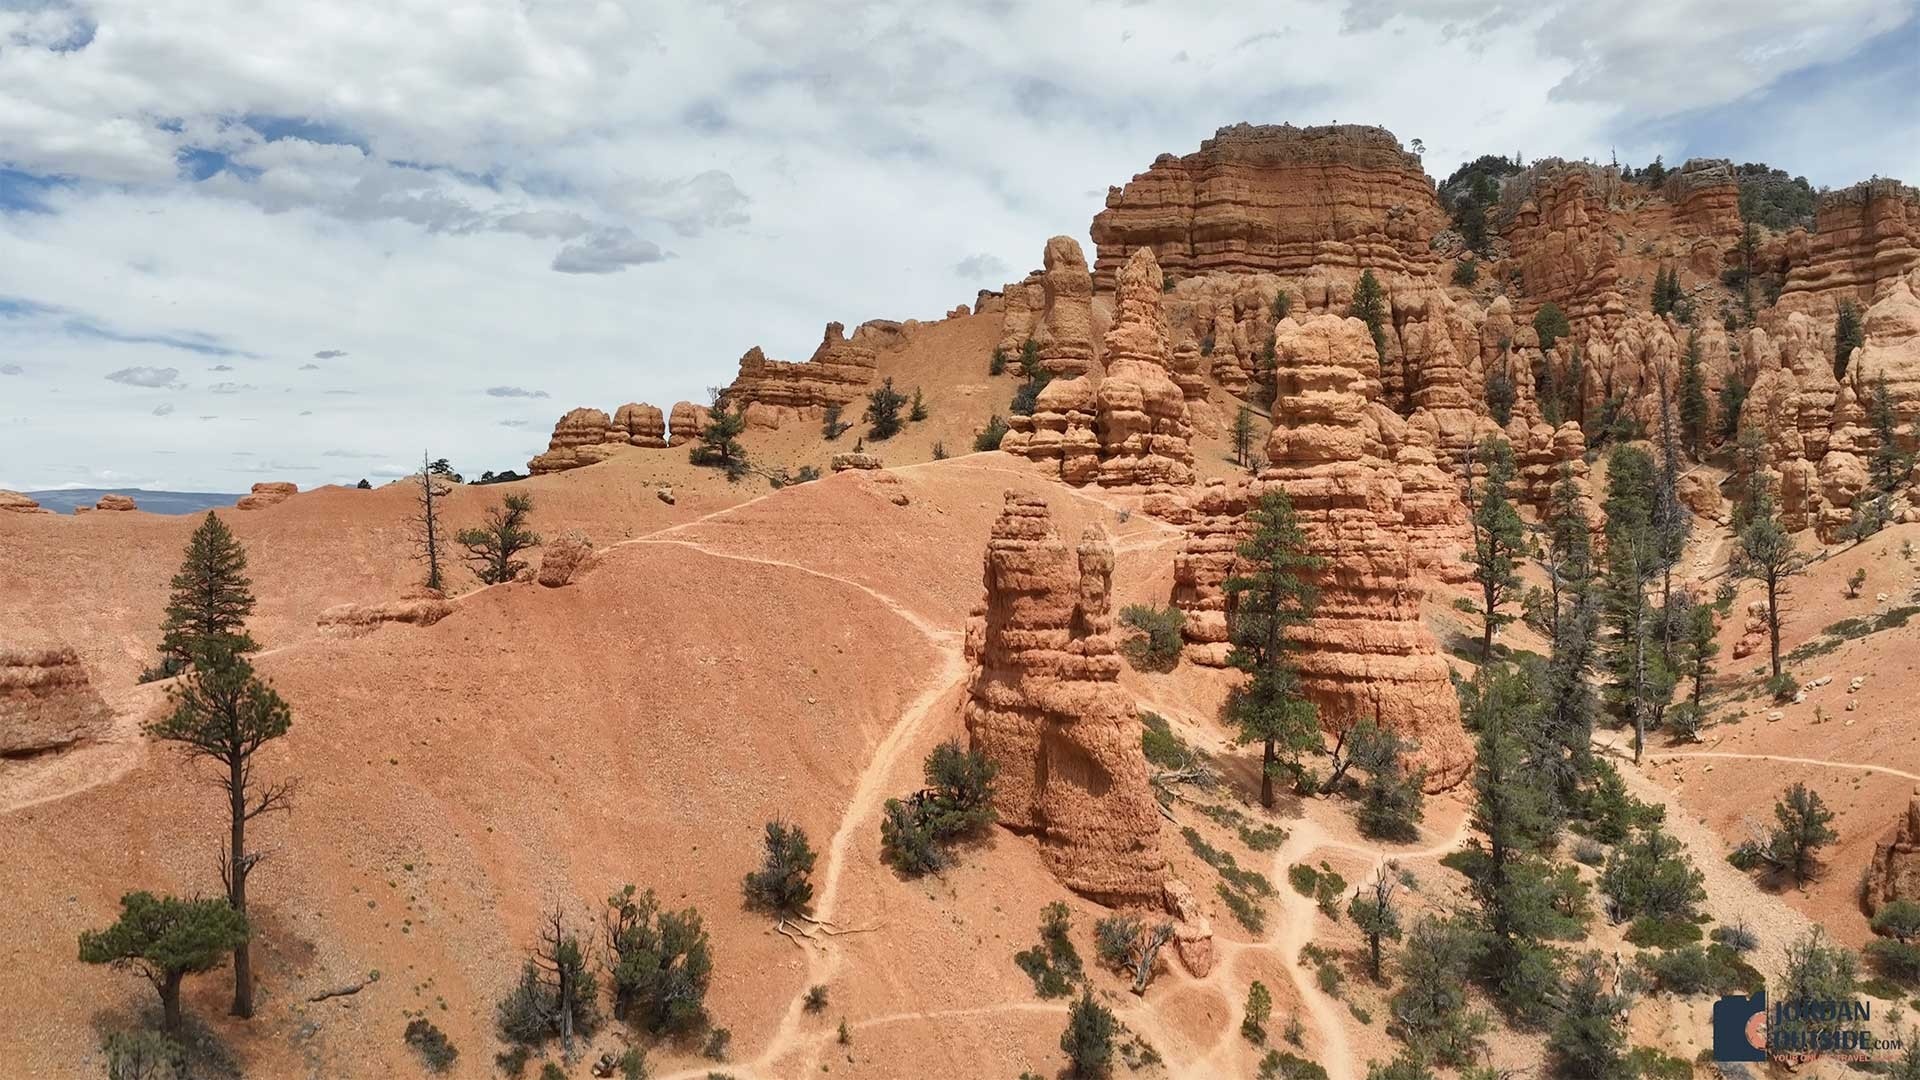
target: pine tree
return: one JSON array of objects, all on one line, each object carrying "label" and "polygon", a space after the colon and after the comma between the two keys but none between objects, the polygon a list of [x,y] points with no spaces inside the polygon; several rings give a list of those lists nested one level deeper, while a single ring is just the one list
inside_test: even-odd
[{"label": "pine tree", "polygon": [[1672,592],[1672,571],[1683,555],[1692,525],[1692,514],[1678,495],[1680,455],[1662,376],[1660,383],[1659,405],[1660,419],[1660,458],[1649,522],[1653,540],[1653,554],[1659,567],[1661,594],[1661,660],[1668,668],[1672,668],[1672,642],[1674,625],[1664,617],[1671,610]]},{"label": "pine tree", "polygon": [[1753,279],[1761,242],[1759,227],[1754,222],[1745,222],[1743,227],[1738,247],[1741,259],[1741,306],[1746,322],[1751,325],[1754,317]]},{"label": "pine tree", "polygon": [[1547,540],[1544,564],[1548,581],[1548,612],[1551,652],[1547,668],[1547,699],[1542,718],[1543,743],[1548,749],[1541,762],[1556,818],[1564,818],[1577,796],[1579,784],[1591,768],[1591,739],[1597,704],[1589,673],[1594,666],[1600,604],[1582,495],[1570,463],[1563,463],[1551,492],[1547,518]]},{"label": "pine tree", "polygon": [[1302,691],[1292,655],[1297,646],[1289,638],[1289,629],[1309,623],[1319,598],[1313,579],[1326,561],[1308,553],[1307,541],[1285,492],[1276,489],[1266,493],[1248,515],[1255,533],[1236,548],[1243,570],[1223,583],[1229,606],[1229,665],[1249,676],[1234,692],[1228,706],[1240,743],[1260,743],[1263,747],[1261,801],[1269,809],[1274,803],[1274,775],[1282,758],[1290,762],[1300,753],[1321,744],[1316,710]]},{"label": "pine tree", "polygon": [[1364,771],[1365,779],[1361,785],[1357,819],[1362,834],[1372,838],[1411,840],[1418,835],[1417,823],[1424,817],[1424,770],[1408,771],[1406,759],[1414,745],[1395,732],[1369,720],[1356,723],[1347,735],[1350,765]]},{"label": "pine tree", "polygon": [[1897,415],[1891,398],[1885,370],[1875,375],[1868,410],[1869,421],[1875,434],[1877,443],[1870,465],[1870,476],[1875,488],[1883,494],[1892,494],[1913,469],[1914,455],[1902,451],[1897,438]]},{"label": "pine tree", "polygon": [[1717,636],[1718,625],[1712,605],[1695,602],[1690,595],[1681,594],[1681,635],[1678,641],[1676,674],[1690,682],[1690,696],[1683,716],[1674,717],[1675,733],[1690,739],[1694,738],[1706,718],[1704,704],[1707,684],[1713,673],[1713,661],[1720,651]]},{"label": "pine tree", "polygon": [[[1690,456],[1697,461],[1703,460],[1702,453],[1710,422],[1709,407],[1702,374],[1700,348],[1696,332],[1690,332],[1682,358],[1679,391],[1679,417],[1683,442]],[[1735,382],[1730,374],[1729,384]]]},{"label": "pine tree", "polygon": [[1864,345],[1864,328],[1858,311],[1850,301],[1842,301],[1837,312],[1835,330],[1834,374],[1837,380],[1844,377],[1853,350]]},{"label": "pine tree", "polygon": [[908,419],[912,422],[919,422],[924,421],[928,418],[929,414],[921,388],[916,386],[912,399]]},{"label": "pine tree", "polygon": [[1480,585],[1483,631],[1480,656],[1483,663],[1492,660],[1493,639],[1498,628],[1513,620],[1513,616],[1501,610],[1521,584],[1517,568],[1528,547],[1524,526],[1508,492],[1514,469],[1512,450],[1504,438],[1488,437],[1475,450],[1476,459],[1485,463],[1486,475],[1475,498],[1470,487],[1471,524],[1474,547],[1466,557],[1473,567],[1473,579]]},{"label": "pine tree", "polygon": [[1379,361],[1384,369],[1387,359],[1387,341],[1385,332],[1387,309],[1384,290],[1370,268],[1363,272],[1355,288],[1346,316],[1359,319],[1366,324],[1373,341]]},{"label": "pine tree", "polygon": [[446,539],[440,519],[440,504],[451,488],[434,472],[423,451],[423,464],[418,476],[417,512],[413,522],[412,539],[418,556],[426,566],[425,587],[437,591],[444,589],[443,565]]},{"label": "pine tree", "polygon": [[1069,1075],[1078,1078],[1103,1078],[1110,1074],[1117,1024],[1112,1012],[1095,1001],[1089,992],[1084,994],[1070,1006],[1068,1025],[1061,1035],[1059,1045],[1069,1058]]},{"label": "pine tree", "polygon": [[1554,1064],[1556,1076],[1580,1080],[1635,1080],[1641,1073],[1626,1059],[1626,1037],[1619,1025],[1628,1003],[1625,997],[1607,989],[1604,976],[1605,962],[1600,953],[1589,951],[1574,962],[1572,978],[1567,979],[1558,1018],[1548,1040],[1548,1053]]},{"label": "pine tree", "polygon": [[218,640],[235,653],[255,652],[257,646],[244,630],[244,623],[256,604],[246,572],[247,560],[245,550],[218,515],[210,510],[188,540],[180,570],[174,575],[162,629],[159,664],[143,673],[142,682],[179,675],[191,662],[194,652]]},{"label": "pine tree", "polygon": [[122,896],[120,918],[103,930],[81,932],[77,957],[84,962],[134,970],[151,982],[162,1003],[162,1030],[172,1036],[181,1026],[180,988],[185,976],[213,970],[228,952],[243,948],[249,932],[244,914],[218,899],[184,900],[137,891]]},{"label": "pine tree", "polygon": [[1736,576],[1762,584],[1766,592],[1767,611],[1766,620],[1769,637],[1772,676],[1777,679],[1782,675],[1780,640],[1782,602],[1788,593],[1790,579],[1805,570],[1806,560],[1796,549],[1793,538],[1784,528],[1770,492],[1762,486],[1753,499],[1747,522],[1738,535],[1738,544],[1731,569]]},{"label": "pine tree", "polygon": [[1752,516],[1760,495],[1768,493],[1769,481],[1766,475],[1769,461],[1769,449],[1764,432],[1754,425],[1744,425],[1739,431],[1735,441],[1733,467],[1731,481],[1734,495],[1731,519],[1736,533],[1743,529]]},{"label": "pine tree", "polygon": [[1635,446],[1616,448],[1609,460],[1608,496],[1605,503],[1607,544],[1606,574],[1602,589],[1603,616],[1610,632],[1606,656],[1609,704],[1617,717],[1633,728],[1635,762],[1642,758],[1647,730],[1656,726],[1672,692],[1672,677],[1660,660],[1657,613],[1646,592],[1661,573],[1661,537],[1656,531],[1654,519],[1658,482],[1651,459]]},{"label": "pine tree", "polygon": [[514,580],[528,565],[516,555],[542,543],[541,537],[526,526],[526,519],[534,507],[531,495],[517,493],[506,495],[501,504],[486,509],[484,525],[462,529],[456,536],[456,542],[466,549],[468,562],[473,563],[476,576],[485,584],[497,584]]},{"label": "pine tree", "polygon": [[1568,335],[1571,331],[1567,318],[1557,306],[1550,301],[1541,305],[1534,317],[1532,323],[1538,337],[1540,349],[1544,352],[1550,351],[1558,340]]},{"label": "pine tree", "polygon": [[775,820],[765,824],[763,864],[759,869],[746,875],[743,882],[743,890],[749,906],[761,908],[784,918],[803,914],[812,902],[813,889],[809,876],[817,859],[802,828]]},{"label": "pine tree", "polygon": [[1472,823],[1481,836],[1469,842],[1470,888],[1482,908],[1485,934],[1480,968],[1497,1000],[1522,1023],[1538,1023],[1557,975],[1554,955],[1541,941],[1557,924],[1545,867],[1538,853],[1558,828],[1544,776],[1528,760],[1539,734],[1540,695],[1530,679],[1503,664],[1482,668],[1471,688],[1469,726],[1479,731],[1473,786]]},{"label": "pine tree", "polygon": [[898,432],[902,425],[900,410],[907,405],[907,398],[893,388],[892,378],[888,377],[881,386],[870,392],[864,416],[871,426],[867,436],[878,441],[884,441]]},{"label": "pine tree", "polygon": [[1393,867],[1390,863],[1380,867],[1373,882],[1355,892],[1346,909],[1349,917],[1368,942],[1369,972],[1377,983],[1383,978],[1383,943],[1398,940],[1402,937],[1401,919],[1394,897],[1396,880],[1392,873]]},{"label": "pine tree", "polygon": [[1251,469],[1253,445],[1255,434],[1252,409],[1244,404],[1239,407],[1236,414],[1231,433],[1235,464],[1241,467]]},{"label": "pine tree", "polygon": [[615,1014],[656,1035],[685,1034],[706,1024],[704,1000],[711,981],[712,959],[709,938],[697,909],[690,907],[678,912],[662,911],[652,889],[639,894],[631,883],[609,898],[603,918]]},{"label": "pine tree", "polygon": [[708,418],[700,433],[700,441],[689,450],[689,459],[693,464],[721,469],[730,481],[739,481],[751,472],[747,454],[737,439],[745,428],[744,412],[730,409],[723,393],[715,392],[708,413]]},{"label": "pine tree", "polygon": [[1817,868],[1817,850],[1838,840],[1838,834],[1831,826],[1834,816],[1817,793],[1801,782],[1796,782],[1775,802],[1774,813],[1777,824],[1770,838],[1767,853],[1768,862],[1793,876],[1797,882],[1804,883],[1813,877]]},{"label": "pine tree", "polygon": [[1422,1056],[1442,1065],[1464,1066],[1481,1054],[1489,1025],[1486,1017],[1471,1010],[1468,989],[1475,949],[1473,932],[1467,927],[1428,915],[1417,921],[1408,933],[1399,961],[1400,986],[1389,1003],[1396,1031]]},{"label": "pine tree", "polygon": [[[247,659],[224,642],[215,642],[198,653],[186,678],[168,693],[173,712],[144,728],[148,737],[177,744],[188,760],[203,759],[217,767],[215,782],[228,796],[229,842],[222,854],[221,870],[231,908],[245,918],[249,877],[264,853],[248,849],[246,824],[264,814],[289,809],[294,782],[262,783],[256,772],[254,757],[264,745],[285,735],[291,726],[291,710],[270,685],[260,680]],[[234,948],[235,990],[231,1014],[249,1018],[253,1012],[253,989],[249,947],[243,939]]]}]

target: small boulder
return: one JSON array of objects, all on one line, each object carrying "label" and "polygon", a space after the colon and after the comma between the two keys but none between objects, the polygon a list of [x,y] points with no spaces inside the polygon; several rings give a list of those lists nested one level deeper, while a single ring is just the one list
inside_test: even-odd
[{"label": "small boulder", "polygon": [[284,501],[299,491],[296,484],[289,482],[262,482],[253,484],[250,493],[237,501],[236,508],[242,510],[255,510],[264,508]]},{"label": "small boulder", "polygon": [[594,551],[591,541],[577,529],[551,542],[545,547],[536,579],[543,587],[556,588],[568,585],[590,567]]},{"label": "small boulder", "polygon": [[884,467],[878,456],[863,452],[846,452],[833,454],[830,464],[831,468],[835,473],[851,470],[878,470]]},{"label": "small boulder", "polygon": [[52,512],[40,507],[36,500],[16,491],[0,489],[0,512],[29,513],[47,514]]},{"label": "small boulder", "polygon": [[101,496],[94,508],[105,511],[131,511],[137,509],[136,501],[131,497],[123,494],[110,493]]},{"label": "small boulder", "polygon": [[669,485],[656,488],[655,495],[662,502],[668,505],[675,505],[676,501],[674,491]]}]

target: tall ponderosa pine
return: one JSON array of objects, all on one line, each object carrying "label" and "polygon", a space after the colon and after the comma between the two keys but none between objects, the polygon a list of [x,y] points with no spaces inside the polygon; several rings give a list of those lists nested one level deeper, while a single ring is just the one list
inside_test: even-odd
[{"label": "tall ponderosa pine", "polygon": [[191,536],[180,568],[171,581],[171,591],[163,622],[159,663],[142,674],[142,682],[177,675],[191,662],[194,652],[215,641],[224,641],[231,652],[252,652],[258,647],[242,628],[255,603],[250,580],[246,575],[247,557],[244,549],[219,516],[210,510]]},{"label": "tall ponderosa pine", "polygon": [[437,591],[445,587],[443,564],[445,560],[446,531],[440,517],[440,504],[451,488],[433,468],[423,451],[423,464],[417,478],[416,513],[412,523],[412,538],[417,555],[426,567],[425,587]]},{"label": "tall ponderosa pine", "polygon": [[1370,975],[1377,982],[1383,978],[1384,943],[1401,940],[1402,932],[1400,913],[1394,899],[1397,881],[1391,864],[1381,866],[1373,881],[1355,892],[1347,908],[1348,915],[1367,940]]},{"label": "tall ponderosa pine", "polygon": [[1679,637],[1676,643],[1676,674],[1689,680],[1690,690],[1684,716],[1675,719],[1676,733],[1688,739],[1695,738],[1706,717],[1704,705],[1708,682],[1713,674],[1713,661],[1721,649],[1717,641],[1718,626],[1714,608],[1709,604],[1697,602],[1692,596],[1683,592],[1676,595],[1677,613],[1680,617]]},{"label": "tall ponderosa pine", "polygon": [[80,933],[78,954],[80,961],[134,970],[151,982],[162,1003],[162,1029],[170,1035],[178,1032],[181,1025],[180,989],[184,976],[213,970],[228,952],[243,947],[249,931],[244,914],[218,899],[185,900],[138,891],[122,896],[120,918],[108,928]]},{"label": "tall ponderosa pine", "polygon": [[462,529],[455,539],[467,552],[467,560],[473,564],[475,574],[483,583],[491,585],[511,581],[528,565],[517,557],[521,552],[542,543],[541,536],[527,527],[526,520],[533,508],[532,496],[520,493],[505,495],[501,504],[485,510],[484,525]]},{"label": "tall ponderosa pine", "polygon": [[1553,908],[1548,869],[1538,853],[1557,831],[1546,779],[1531,760],[1540,736],[1540,694],[1532,681],[1505,664],[1483,667],[1470,689],[1468,724],[1479,732],[1474,775],[1472,822],[1480,836],[1468,843],[1470,888],[1482,907],[1484,932],[1480,971],[1498,1000],[1522,1023],[1539,1023],[1557,974],[1555,956],[1542,940],[1563,920]]},{"label": "tall ponderosa pine", "polygon": [[1540,761],[1559,818],[1564,818],[1577,798],[1579,785],[1592,766],[1591,739],[1597,702],[1589,673],[1594,665],[1599,627],[1599,599],[1583,495],[1570,463],[1563,463],[1550,494],[1544,562],[1548,583],[1548,621],[1552,648],[1546,671],[1546,701],[1542,716],[1543,745],[1549,749]]},{"label": "tall ponderosa pine", "polygon": [[1649,521],[1654,542],[1654,556],[1658,563],[1660,575],[1661,615],[1660,641],[1662,663],[1671,668],[1674,625],[1667,617],[1672,608],[1672,571],[1682,557],[1692,526],[1692,513],[1679,497],[1680,455],[1662,377],[1660,389],[1660,457]]},{"label": "tall ponderosa pine", "polygon": [[1518,569],[1527,549],[1526,531],[1508,490],[1515,470],[1511,448],[1504,438],[1488,437],[1475,449],[1475,459],[1485,465],[1486,475],[1476,491],[1469,484],[1470,521],[1474,545],[1472,552],[1464,557],[1473,567],[1473,578],[1480,585],[1483,629],[1480,654],[1482,662],[1490,661],[1496,629],[1514,620],[1512,615],[1501,610],[1521,584]]},{"label": "tall ponderosa pine", "polygon": [[1234,692],[1228,706],[1240,742],[1263,744],[1262,805],[1271,808],[1274,802],[1274,775],[1282,758],[1292,763],[1298,754],[1321,744],[1316,709],[1303,693],[1292,656],[1296,646],[1287,632],[1311,620],[1319,595],[1312,578],[1326,561],[1309,553],[1305,536],[1284,491],[1267,492],[1248,515],[1255,532],[1237,547],[1241,570],[1224,583],[1229,615],[1229,665],[1249,676]]},{"label": "tall ponderosa pine", "polygon": [[1251,468],[1253,463],[1253,447],[1255,432],[1252,409],[1245,405],[1241,405],[1236,414],[1231,433],[1235,464],[1243,468]]},{"label": "tall ponderosa pine", "polygon": [[1608,674],[1608,704],[1618,719],[1633,728],[1635,762],[1642,758],[1647,730],[1656,727],[1673,689],[1673,681],[1661,658],[1659,612],[1648,597],[1648,588],[1662,575],[1661,536],[1656,532],[1654,516],[1659,480],[1650,457],[1635,446],[1617,448],[1609,458],[1608,494],[1605,503],[1607,547],[1605,580],[1602,587],[1604,620],[1610,633],[1605,657]]},{"label": "tall ponderosa pine", "polygon": [[1797,550],[1792,536],[1784,528],[1770,491],[1761,486],[1755,497],[1745,525],[1740,531],[1731,569],[1736,576],[1762,584],[1766,597],[1766,622],[1769,638],[1771,673],[1777,679],[1782,673],[1780,638],[1782,603],[1787,594],[1790,579],[1805,570],[1806,560]]},{"label": "tall ponderosa pine", "polygon": [[[1703,450],[1709,429],[1710,410],[1701,369],[1700,346],[1695,332],[1690,332],[1681,362],[1678,407],[1681,437],[1689,455],[1696,461],[1703,460]],[[1729,383],[1734,381],[1730,374]]]},{"label": "tall ponderosa pine", "polygon": [[[149,737],[176,744],[189,760],[202,759],[215,765],[215,784],[228,796],[229,842],[221,857],[221,871],[232,909],[245,916],[249,876],[264,854],[248,849],[246,824],[263,814],[288,808],[294,785],[291,780],[264,784],[257,775],[254,757],[265,744],[286,734],[291,725],[291,710],[270,685],[259,679],[247,659],[222,642],[214,642],[194,657],[192,669],[169,694],[173,709],[168,716],[144,728]],[[253,1011],[253,987],[248,944],[243,939],[234,948],[235,987],[232,1014],[249,1018]]]}]

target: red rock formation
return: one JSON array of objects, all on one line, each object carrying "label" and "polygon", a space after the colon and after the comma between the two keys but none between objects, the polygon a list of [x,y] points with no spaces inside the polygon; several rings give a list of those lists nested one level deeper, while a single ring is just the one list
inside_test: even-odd
[{"label": "red rock formation", "polygon": [[114,494],[110,493],[101,496],[96,502],[95,509],[106,511],[131,511],[137,509],[136,501],[132,497],[122,494]]},{"label": "red rock formation", "polygon": [[828,406],[846,406],[863,396],[876,377],[879,360],[872,339],[883,334],[862,326],[849,341],[840,322],[827,323],[822,342],[807,361],[799,363],[769,360],[757,346],[749,350],[739,361],[739,374],[725,395],[731,407],[744,410],[748,426],[777,429],[783,422],[795,419],[819,422]]},{"label": "red rock formation", "polygon": [[598,463],[612,456],[615,446],[626,443],[625,431],[616,434],[607,414],[599,409],[580,407],[569,411],[556,423],[547,452],[530,459],[527,469],[534,475],[561,471]]},{"label": "red rock formation", "polygon": [[1192,483],[1191,425],[1183,392],[1167,371],[1166,326],[1161,307],[1160,270],[1150,249],[1140,248],[1121,271],[1117,287],[1117,312],[1104,341],[1106,375],[1098,389],[1096,411],[1100,450],[1099,481],[1104,486],[1183,485]]},{"label": "red rock formation", "polygon": [[852,470],[877,470],[885,467],[878,456],[865,452],[840,452],[833,455],[830,461],[830,469],[835,473]]},{"label": "red rock formation", "polygon": [[1016,831],[1036,833],[1049,868],[1074,891],[1110,902],[1157,901],[1167,868],[1158,846],[1158,818],[1140,745],[1140,726],[1131,698],[1118,684],[1119,667],[1110,608],[1111,546],[1097,525],[1089,527],[1075,552],[1055,532],[1044,500],[1009,491],[987,547],[984,570],[985,601],[968,623],[966,650],[972,675],[965,715],[972,743],[1000,766],[994,802],[1001,822]]},{"label": "red rock formation", "polygon": [[1174,562],[1173,604],[1184,612],[1183,637],[1187,643],[1182,653],[1188,661],[1206,666],[1225,667],[1229,640],[1223,582],[1232,574],[1238,545],[1248,534],[1244,514],[1253,497],[1247,483],[1231,485],[1218,478],[1210,480],[1192,497],[1184,515],[1185,538]]},{"label": "red rock formation", "polygon": [[698,439],[710,420],[710,411],[705,407],[686,401],[674,403],[669,420],[670,437],[669,446],[680,446]]},{"label": "red rock formation", "polygon": [[90,681],[74,650],[65,646],[34,648],[8,645],[0,647],[0,757],[20,756],[56,750],[104,732],[113,719],[110,712]]},{"label": "red rock formation", "polygon": [[1911,798],[1904,814],[1876,845],[1874,856],[1862,883],[1862,903],[1870,917],[1877,914],[1882,907],[1897,900],[1920,901],[1920,797]]},{"label": "red rock formation", "polygon": [[660,409],[645,403],[629,403],[620,407],[614,415],[609,437],[621,440],[629,445],[647,448],[663,448],[667,446],[665,417]]},{"label": "red rock formation", "polygon": [[1428,242],[1445,220],[1418,157],[1404,151],[1393,135],[1381,128],[1352,125],[1305,127],[1242,124],[1221,129],[1195,153],[1178,158],[1164,154],[1123,188],[1112,187],[1090,230],[1097,246],[1096,277],[1101,289],[1110,288],[1122,264],[1140,247],[1152,248],[1161,266],[1177,279],[1211,270],[1301,272],[1320,264],[1401,272],[1438,264]]},{"label": "red rock formation", "polygon": [[1891,179],[1876,179],[1842,190],[1822,194],[1817,204],[1815,228],[1802,251],[1790,243],[1789,270],[1778,303],[1782,310],[1803,312],[1827,319],[1844,300],[1862,308],[1871,302],[1880,286],[1920,266],[1920,192]]},{"label": "red rock formation", "polygon": [[1743,227],[1739,207],[1739,188],[1730,162],[1723,159],[1692,159],[1675,169],[1669,170],[1662,187],[1662,193],[1669,205],[1674,228],[1683,236],[1711,241],[1719,245],[1728,245],[1738,240]]},{"label": "red rock formation", "polygon": [[1854,354],[1849,373],[1862,387],[1870,389],[1878,378],[1885,377],[1898,421],[1905,426],[1920,420],[1920,268],[1884,287],[1878,299],[1867,309],[1863,323],[1865,338],[1863,347]]},{"label": "red rock formation", "polygon": [[262,509],[284,501],[299,491],[296,484],[289,482],[261,482],[252,484],[250,494],[242,497],[235,504],[237,509],[244,510]]},{"label": "red rock formation", "polygon": [[1093,335],[1091,303],[1093,284],[1079,243],[1066,235],[1048,239],[1044,254],[1044,268],[1040,276],[1043,304],[1033,336],[1038,346],[1038,359],[1043,369],[1057,376],[1072,377],[1086,374],[1096,363]]},{"label": "red rock formation", "polygon": [[1627,304],[1620,287],[1617,244],[1604,228],[1608,184],[1617,182],[1617,173],[1584,163],[1545,159],[1508,180],[1502,191],[1502,212],[1506,220],[1502,230],[1527,298],[1537,302],[1552,301],[1572,320],[1627,314]]},{"label": "red rock formation", "polygon": [[1366,329],[1359,321],[1319,315],[1280,340],[1273,431],[1261,480],[1288,493],[1312,551],[1326,560],[1317,577],[1322,597],[1313,622],[1299,630],[1301,679],[1328,730],[1340,730],[1369,717],[1420,742],[1419,761],[1429,769],[1429,784],[1439,790],[1465,779],[1473,753],[1462,728],[1447,665],[1420,616],[1421,589],[1411,563],[1402,483],[1388,459],[1381,411],[1368,408],[1379,393],[1378,367]]},{"label": "red rock formation", "polygon": [[27,513],[45,514],[51,512],[39,506],[36,500],[16,491],[0,489],[0,512]]},{"label": "red rock formation", "polygon": [[1053,379],[1038,395],[1034,414],[1027,416],[1016,415],[1008,418],[1009,428],[1000,445],[1001,450],[1037,461],[1057,461],[1061,480],[1076,485],[1092,482],[1099,476],[1100,444],[1095,429],[1098,388],[1093,375],[1084,376]]}]

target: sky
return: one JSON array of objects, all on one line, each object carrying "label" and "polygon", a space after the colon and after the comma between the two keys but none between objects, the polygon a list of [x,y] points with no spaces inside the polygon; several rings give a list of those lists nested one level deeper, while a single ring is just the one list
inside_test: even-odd
[{"label": "sky", "polygon": [[0,0],[0,487],[114,486],[235,491],[267,478],[309,485],[404,476],[428,450],[467,473],[523,467],[568,407],[704,400],[754,344],[778,359],[805,359],[829,320],[933,318],[1036,267],[1047,236],[1084,236],[1109,187],[1233,123],[1376,123],[1424,144],[1427,172],[1439,178],[1482,152],[1672,164],[1694,155],[1767,162],[1833,188],[1873,175],[1920,179],[1920,0],[1663,0],[1659,3],[1514,0],[1211,2],[951,0],[947,3],[599,0]]}]

